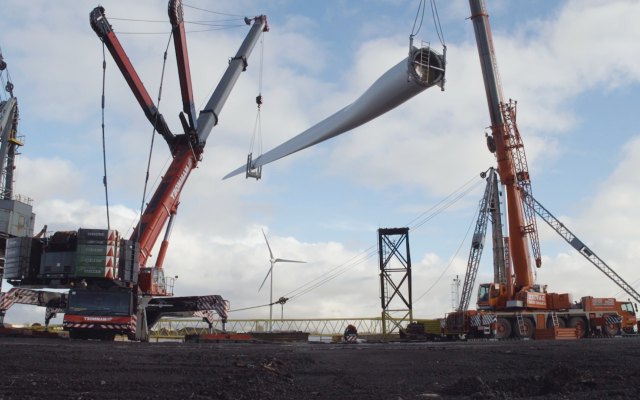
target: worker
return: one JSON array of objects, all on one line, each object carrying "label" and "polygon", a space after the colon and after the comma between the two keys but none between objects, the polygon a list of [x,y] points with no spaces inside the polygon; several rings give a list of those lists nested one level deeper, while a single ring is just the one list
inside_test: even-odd
[{"label": "worker", "polygon": [[357,338],[357,330],[355,326],[350,324],[349,324],[345,330],[344,335],[343,337],[345,342],[355,342]]}]

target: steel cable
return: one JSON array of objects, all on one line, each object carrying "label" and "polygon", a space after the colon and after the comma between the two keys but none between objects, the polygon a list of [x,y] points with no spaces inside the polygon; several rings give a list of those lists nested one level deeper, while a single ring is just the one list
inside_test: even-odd
[{"label": "steel cable", "polygon": [[107,229],[110,230],[109,198],[108,195],[107,167],[106,154],[105,126],[105,93],[106,71],[106,67],[105,44],[103,40],[102,52],[103,54],[103,60],[102,67],[103,71],[102,78],[102,87],[101,110],[101,119],[102,139],[103,161],[103,169],[104,173],[103,178],[103,183],[105,191],[106,212],[107,222]]},{"label": "steel cable", "polygon": [[238,17],[243,18],[244,16],[242,15],[226,13],[213,11],[202,8],[197,7],[193,6],[183,3],[183,6],[186,7],[214,14],[228,16],[234,17]]},{"label": "steel cable", "polygon": [[445,44],[444,36],[441,25],[438,13],[436,3],[435,5],[435,0],[431,0],[431,4],[432,14],[434,20],[434,24],[438,38],[443,46],[446,47],[446,42]]},{"label": "steel cable", "polygon": [[477,216],[480,210],[480,204],[479,204],[468,228],[461,242],[456,251],[449,261],[446,267],[445,267],[440,275],[432,285],[422,294],[415,299],[413,303],[417,302],[432,290],[435,285],[440,282],[440,281],[444,275],[450,268],[461,249],[466,240],[471,229],[477,219]]},{"label": "steel cable", "polygon": [[[143,193],[141,205],[140,210],[140,216],[142,217],[144,210],[144,206],[146,198],[147,189],[149,178],[149,174],[151,161],[152,157],[155,138],[156,126],[160,113],[160,104],[161,100],[164,76],[167,58],[168,50],[173,34],[171,31],[165,50],[163,58],[163,65],[162,69],[158,95],[158,102],[156,108],[156,113],[151,136],[151,140],[149,153],[146,173],[145,176]],[[141,233],[141,228],[136,230],[137,233],[136,242],[139,242]],[[142,224],[142,220],[140,220],[140,224]]]},{"label": "steel cable", "polygon": [[[423,22],[425,9],[424,0],[420,0],[420,2],[417,10],[412,29],[410,37],[411,36],[412,37],[418,34],[421,28]],[[422,8],[422,15],[421,13],[420,23],[417,29],[416,31],[416,24],[418,19],[418,15],[420,15],[420,11]]]},{"label": "steel cable", "polygon": [[[303,296],[363,263],[377,254],[377,244],[374,244],[359,254],[299,287],[285,294],[284,297],[288,297],[292,300]],[[460,187],[435,205],[412,220],[407,225],[416,222],[410,229],[416,230],[463,198],[483,181],[476,181],[472,186],[471,183],[478,178],[475,176]],[[457,255],[468,234],[468,229],[460,246],[452,259]]]}]

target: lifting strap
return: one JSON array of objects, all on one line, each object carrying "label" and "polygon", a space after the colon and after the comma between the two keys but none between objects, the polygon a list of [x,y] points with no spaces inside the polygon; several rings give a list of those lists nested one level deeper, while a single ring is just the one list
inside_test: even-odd
[{"label": "lifting strap", "polygon": [[250,151],[247,157],[246,172],[246,178],[253,178],[257,180],[261,179],[262,165],[254,169],[253,160],[254,145],[257,145],[257,151],[259,156],[262,155],[262,144],[261,121],[261,107],[263,103],[262,91],[263,73],[264,47],[264,36],[262,33],[260,42],[261,48],[259,75],[259,85],[258,96],[256,96],[257,111],[252,138],[251,140]]}]

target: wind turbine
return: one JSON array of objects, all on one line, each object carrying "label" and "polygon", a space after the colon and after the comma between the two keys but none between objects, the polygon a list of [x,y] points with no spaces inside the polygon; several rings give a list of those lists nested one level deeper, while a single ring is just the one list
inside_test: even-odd
[{"label": "wind turbine", "polygon": [[269,250],[270,256],[270,268],[268,272],[258,290],[259,292],[268,278],[270,277],[270,302],[269,327],[269,331],[272,331],[272,319],[273,297],[273,268],[276,263],[281,262],[302,263],[306,263],[305,261],[301,261],[291,260],[286,259],[274,258],[274,256],[265,233],[262,228],[262,232]]}]

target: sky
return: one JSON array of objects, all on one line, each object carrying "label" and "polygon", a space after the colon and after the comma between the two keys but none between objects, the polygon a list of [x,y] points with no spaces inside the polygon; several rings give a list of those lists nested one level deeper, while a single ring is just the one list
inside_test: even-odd
[{"label": "sky", "polygon": [[[485,186],[478,174],[496,163],[483,138],[490,121],[467,0],[436,2],[447,49],[446,89],[431,88],[383,116],[355,130],[265,166],[259,181],[237,177],[222,181],[223,176],[245,162],[248,152],[259,153],[260,145],[250,146],[255,133],[265,152],[310,127],[356,99],[384,72],[406,57],[419,0],[308,1],[270,0],[188,1],[184,20],[237,26],[240,16],[268,15],[270,30],[254,51],[207,142],[203,159],[185,185],[164,268],[168,276],[176,276],[175,295],[219,294],[231,302],[231,318],[268,318],[269,287],[257,291],[269,267],[269,253],[261,231],[266,233],[275,257],[307,261],[303,264],[275,264],[273,298],[290,297],[283,309],[284,318],[344,318],[381,316],[377,229],[410,226],[414,317],[439,318],[452,309],[455,276],[464,277],[478,203]],[[640,12],[640,1],[495,1],[486,1],[504,96],[518,101],[518,124],[526,149],[534,196],[636,290],[640,289],[640,273],[636,267],[640,254],[640,178],[636,172],[640,169],[640,27],[634,19]],[[15,175],[15,192],[33,198],[37,232],[47,223],[49,231],[106,227],[101,128],[102,45],[87,21],[93,2],[0,0],[0,42],[20,106],[19,134],[25,137]],[[139,214],[153,130],[107,52],[105,126],[111,226],[127,237]],[[101,5],[153,100],[157,100],[169,31],[165,1],[102,1]],[[626,294],[539,220],[543,266],[535,271],[536,281],[554,292],[626,299]],[[246,25],[224,29],[189,22],[187,37],[196,109],[201,110],[248,31]],[[178,112],[182,109],[174,50],[170,44],[159,107],[173,132],[181,132]],[[162,175],[170,157],[166,144],[156,135],[150,171],[150,187]],[[423,41],[442,52],[429,6],[415,41]],[[43,310],[18,305],[8,312],[5,322],[41,322]],[[476,283],[492,281],[491,250],[487,241]],[[257,113],[255,98],[260,91],[263,97],[260,129],[255,128]]]}]

